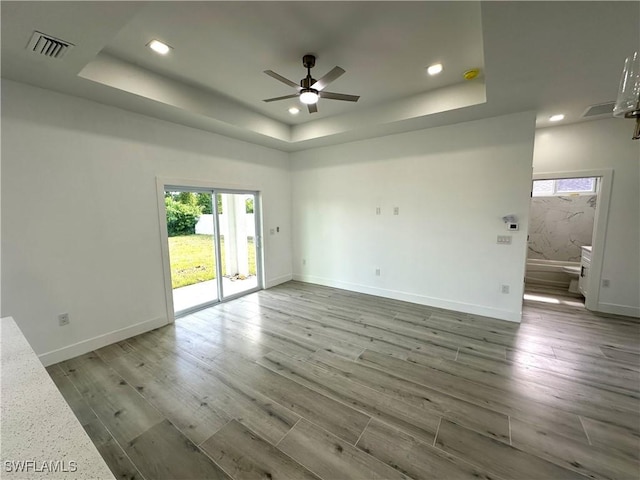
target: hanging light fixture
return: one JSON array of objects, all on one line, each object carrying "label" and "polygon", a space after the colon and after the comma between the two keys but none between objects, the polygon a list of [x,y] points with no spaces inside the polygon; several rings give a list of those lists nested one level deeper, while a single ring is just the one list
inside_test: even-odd
[{"label": "hanging light fixture", "polygon": [[634,131],[633,139],[636,140],[640,139],[640,52],[636,52],[631,56],[626,58],[622,74],[617,100],[613,112],[615,117],[632,118],[636,118],[636,125]]}]

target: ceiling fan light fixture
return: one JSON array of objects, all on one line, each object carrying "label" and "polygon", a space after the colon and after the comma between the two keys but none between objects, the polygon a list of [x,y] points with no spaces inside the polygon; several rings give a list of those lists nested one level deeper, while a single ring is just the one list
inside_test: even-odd
[{"label": "ceiling fan light fixture", "polygon": [[[337,100],[351,102],[357,102],[360,97],[356,95],[351,95],[325,91],[326,87],[345,73],[344,69],[338,66],[335,67],[317,81],[311,76],[311,70],[315,65],[315,55],[308,54],[303,57],[303,65],[307,70],[307,75],[298,84],[270,70],[265,70],[264,73],[284,84],[288,86],[296,89],[296,93],[262,100],[265,102],[271,102],[295,98],[299,98],[300,102],[306,105],[310,114],[317,113],[318,109],[316,105],[320,98],[331,100]],[[290,110],[290,114],[295,114]]]},{"label": "ceiling fan light fixture", "polygon": [[316,90],[312,89],[308,88],[310,89],[302,89],[299,97],[301,102],[305,104],[314,104],[318,102],[319,96]]}]

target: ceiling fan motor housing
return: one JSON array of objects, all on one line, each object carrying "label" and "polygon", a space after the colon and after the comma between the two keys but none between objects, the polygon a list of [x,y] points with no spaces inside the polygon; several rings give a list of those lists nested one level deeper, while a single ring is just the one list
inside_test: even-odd
[{"label": "ceiling fan motor housing", "polygon": [[316,59],[314,55],[308,54],[303,56],[303,66],[308,69],[313,68],[315,65],[315,61]]},{"label": "ceiling fan motor housing", "polygon": [[301,80],[300,85],[303,89],[310,89],[312,85],[317,81],[311,77],[310,70],[312,68],[315,66],[315,55],[308,54],[303,56],[303,65],[308,71],[307,76]]}]

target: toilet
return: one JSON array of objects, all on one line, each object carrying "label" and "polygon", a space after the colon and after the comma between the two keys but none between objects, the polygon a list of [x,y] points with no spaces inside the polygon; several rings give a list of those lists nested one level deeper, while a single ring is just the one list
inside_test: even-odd
[{"label": "toilet", "polygon": [[572,293],[579,293],[578,284],[579,277],[581,272],[581,266],[563,266],[562,271],[566,273],[571,277],[569,286],[568,291]]}]

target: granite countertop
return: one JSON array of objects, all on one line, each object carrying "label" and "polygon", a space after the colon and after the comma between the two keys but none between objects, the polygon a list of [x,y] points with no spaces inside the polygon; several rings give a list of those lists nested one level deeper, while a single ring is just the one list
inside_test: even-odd
[{"label": "granite countertop", "polygon": [[[13,319],[9,317],[0,320],[0,413],[1,457],[0,478],[41,479],[115,479],[88,436],[51,379],[42,364]],[[21,471],[16,471],[17,462],[30,462],[23,465]]]}]

